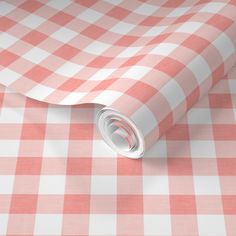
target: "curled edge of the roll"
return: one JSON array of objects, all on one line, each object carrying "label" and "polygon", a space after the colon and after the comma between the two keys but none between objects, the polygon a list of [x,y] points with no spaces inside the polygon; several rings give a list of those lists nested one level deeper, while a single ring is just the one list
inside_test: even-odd
[{"label": "curled edge of the roll", "polygon": [[135,159],[141,158],[144,154],[145,150],[145,144],[144,139],[142,134],[134,122],[124,115],[117,111],[109,107],[104,107],[97,113],[96,120],[96,124],[98,129],[106,144],[119,154],[130,158]]}]

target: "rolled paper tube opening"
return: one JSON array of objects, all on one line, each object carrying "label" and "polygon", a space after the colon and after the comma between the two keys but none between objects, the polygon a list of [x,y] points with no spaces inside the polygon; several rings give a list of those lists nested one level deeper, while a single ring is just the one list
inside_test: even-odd
[{"label": "rolled paper tube opening", "polygon": [[105,142],[114,150],[120,154],[132,158],[139,158],[143,156],[145,148],[144,147],[144,140],[142,135],[134,123],[129,119],[125,116],[118,112],[109,108],[104,108],[97,114],[97,126]]}]

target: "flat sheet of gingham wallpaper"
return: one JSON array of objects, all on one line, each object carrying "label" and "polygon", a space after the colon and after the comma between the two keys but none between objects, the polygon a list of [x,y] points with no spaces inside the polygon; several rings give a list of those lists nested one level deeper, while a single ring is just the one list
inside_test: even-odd
[{"label": "flat sheet of gingham wallpaper", "polygon": [[[143,236],[195,236],[236,236],[236,69],[234,65],[236,61],[236,1],[230,1],[135,1],[107,0],[101,1],[9,0],[0,2],[0,98],[0,235],[40,235]],[[144,134],[145,143],[151,147],[141,159],[133,160],[117,154],[105,144],[96,128],[95,119],[103,104],[116,109],[138,124],[143,115],[149,117],[143,126],[138,126]]]},{"label": "flat sheet of gingham wallpaper", "polygon": [[211,236],[236,235],[236,75],[236,67],[233,73],[223,79],[199,102],[164,136],[153,147],[142,159],[134,160],[119,156],[106,145],[96,131],[93,118],[98,108],[90,106],[62,106],[50,105],[30,99],[9,90],[1,86],[0,101],[1,106],[0,129],[0,235],[103,235],[136,236],[146,235]]}]

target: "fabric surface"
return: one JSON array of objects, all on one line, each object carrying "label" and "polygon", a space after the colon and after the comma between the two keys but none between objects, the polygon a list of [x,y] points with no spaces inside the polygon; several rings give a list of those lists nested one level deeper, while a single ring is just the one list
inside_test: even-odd
[{"label": "fabric surface", "polygon": [[[192,236],[196,235],[211,236],[236,235],[236,69],[235,65],[236,1],[230,1],[71,1],[36,1],[11,0],[0,2],[0,111],[0,235],[89,235],[94,236],[115,235],[122,236],[161,235]],[[96,127],[96,117],[103,105],[120,112],[136,123],[144,137],[146,146],[150,147],[141,159],[133,160],[119,154],[106,145]]]},{"label": "fabric surface", "polygon": [[[115,110],[129,118],[137,128],[133,135],[136,139],[137,145],[130,145],[129,151],[116,150],[124,155],[134,152],[134,156],[141,156],[143,152],[153,145],[162,134],[168,129],[216,82],[229,71],[236,61],[236,5],[235,1],[135,1],[49,1],[1,1],[1,8],[1,30],[5,32],[1,33],[1,83],[27,96],[50,103],[61,104],[98,103],[108,106],[111,110]],[[123,138],[129,143],[130,138],[125,133]],[[117,127],[123,129],[122,124]],[[138,153],[133,151],[138,148]]]}]

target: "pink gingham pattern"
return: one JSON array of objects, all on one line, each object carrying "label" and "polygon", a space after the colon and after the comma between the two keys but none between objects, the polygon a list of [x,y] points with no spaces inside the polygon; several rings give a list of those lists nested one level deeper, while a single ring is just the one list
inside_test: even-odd
[{"label": "pink gingham pattern", "polygon": [[[22,0],[18,1],[1,1],[1,48],[1,83],[29,97],[50,103],[63,104],[97,103],[109,106],[130,118],[141,130],[147,149],[163,134],[216,82],[229,71],[236,61],[236,43],[234,35],[236,34],[236,1],[152,1],[108,1],[64,1],[56,2],[43,0],[37,1]],[[144,114],[147,119],[146,125],[140,124],[140,120]]]},{"label": "pink gingham pattern", "polygon": [[[231,69],[235,63],[236,1],[157,1],[123,1],[119,0],[89,1],[48,1],[44,0],[26,1],[0,1],[0,84],[0,144],[0,235],[41,235],[142,236],[186,236],[232,236],[236,235],[236,163],[235,159],[236,147],[236,68]],[[102,140],[95,127],[94,117],[101,108],[95,104],[81,105],[81,103],[100,103],[116,109],[136,121],[138,111],[146,112],[151,118],[147,124],[146,143],[151,144],[162,135],[141,160],[130,160],[112,151]],[[213,84],[217,84],[197,103],[198,99],[207,92]],[[189,112],[179,119],[190,108]]]},{"label": "pink gingham pattern", "polygon": [[233,72],[223,79],[168,132],[153,147],[142,159],[134,160],[119,156],[105,144],[95,129],[94,116],[98,109],[90,105],[82,106],[63,106],[51,105],[30,99],[9,90],[1,86],[0,101],[1,106],[0,129],[0,235],[89,235],[93,236],[116,235],[120,236],[165,235],[192,236],[196,235],[207,236],[223,235],[234,236],[236,232],[236,162],[235,158],[236,134],[236,67]]}]

